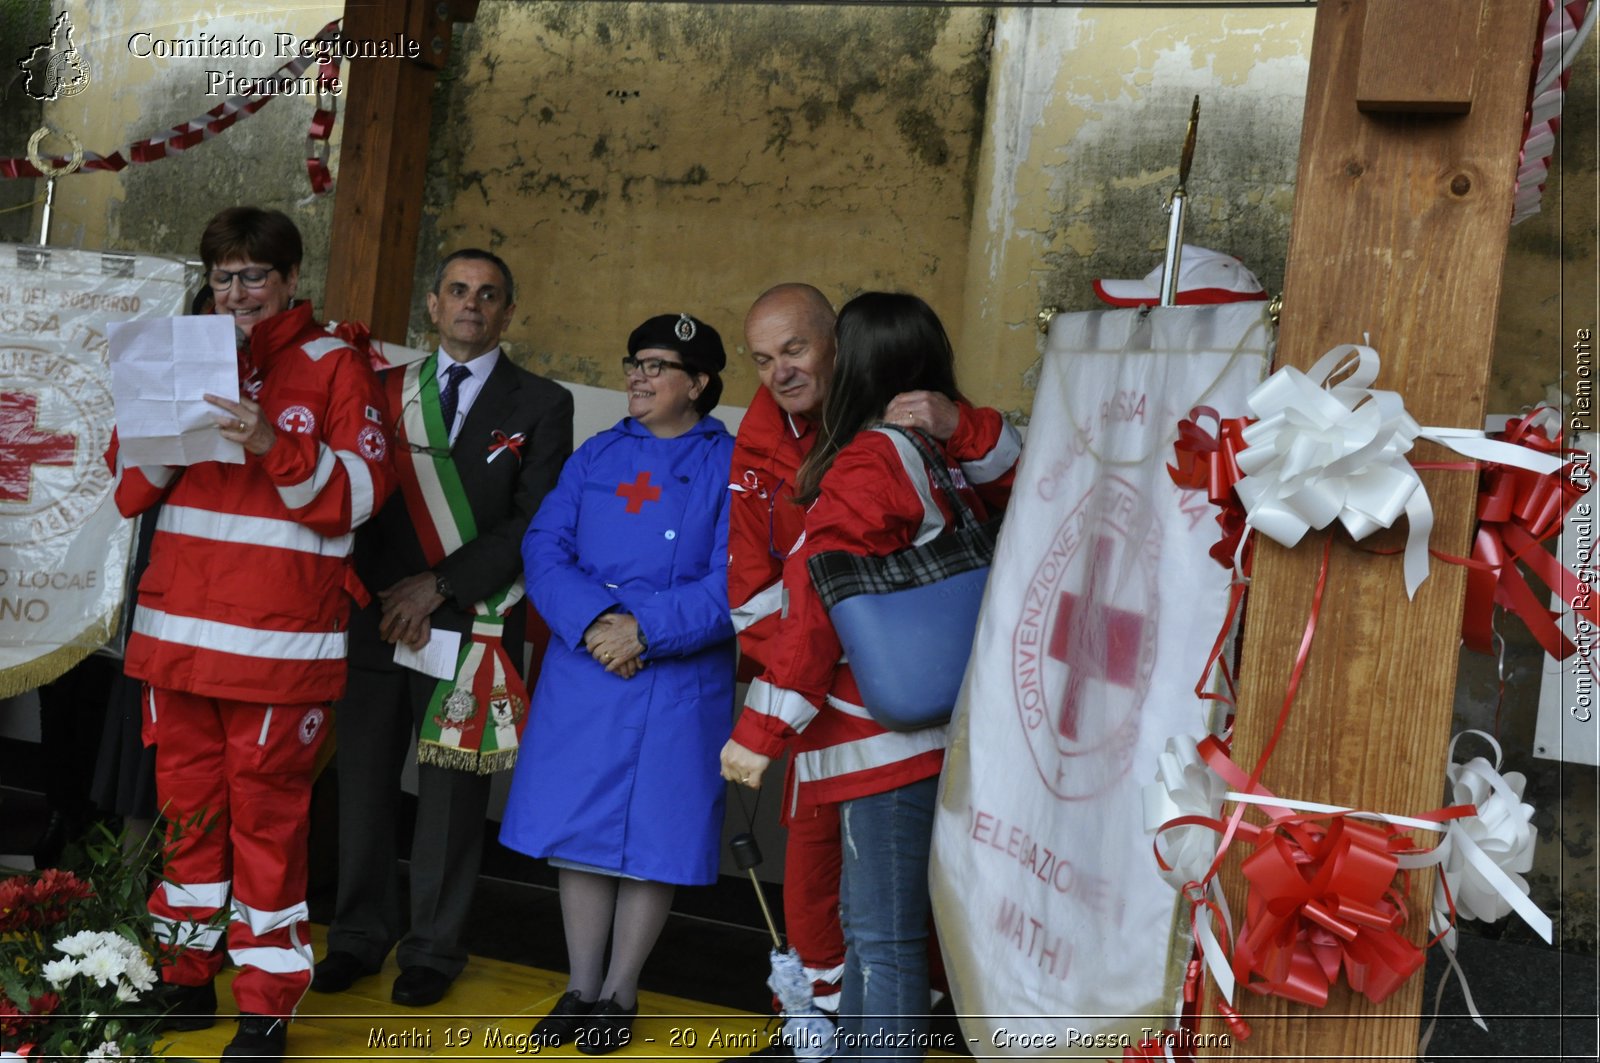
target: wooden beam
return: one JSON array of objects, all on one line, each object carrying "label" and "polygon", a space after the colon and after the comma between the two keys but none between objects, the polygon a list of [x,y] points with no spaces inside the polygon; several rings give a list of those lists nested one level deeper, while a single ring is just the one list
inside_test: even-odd
[{"label": "wooden beam", "polygon": [[[1413,26],[1404,40],[1363,40],[1370,0],[1323,0],[1317,8],[1285,289],[1278,362],[1305,368],[1332,346],[1370,336],[1383,361],[1377,387],[1398,391],[1419,423],[1481,428],[1539,1],[1474,0],[1469,18],[1485,48],[1476,58],[1472,110],[1463,116],[1365,115],[1356,106],[1358,68],[1374,44],[1430,63],[1437,38],[1426,25]],[[1441,803],[1456,673],[1465,570],[1436,561],[1414,601],[1406,601],[1399,556],[1374,556],[1337,535],[1320,623],[1301,692],[1262,782],[1280,796],[1397,813],[1430,811]],[[1272,732],[1311,602],[1324,539],[1314,531],[1292,552],[1259,536],[1244,639],[1233,758],[1249,770]],[[1213,1055],[1265,1058],[1410,1058],[1416,1050],[1422,981],[1421,971],[1379,1006],[1337,984],[1322,1011],[1241,991],[1236,1003],[1253,1028],[1253,1036]],[[1431,545],[1457,555],[1466,553],[1473,517],[1476,479],[1466,472],[1422,472],[1437,518]],[[1432,876],[1417,875],[1409,901],[1412,940],[1424,943]],[[1246,908],[1236,845],[1223,880],[1236,921]],[[1229,1032],[1214,1015],[1215,985],[1207,988],[1205,1034]],[[1440,457],[1434,448],[1421,447],[1414,459]]]},{"label": "wooden beam", "polygon": [[330,319],[366,321],[375,337],[394,342],[405,341],[411,306],[413,265],[416,259],[431,122],[431,97],[438,71],[447,62],[454,21],[467,21],[476,13],[476,0],[372,0],[347,5],[342,33],[350,40],[389,40],[399,33],[420,45],[417,60],[379,59],[348,61],[345,108],[323,313]]},{"label": "wooden beam", "polygon": [[[1420,4],[1412,0],[1367,0],[1356,93],[1357,104],[1363,111],[1393,111],[1411,113],[1465,113],[1471,109],[1475,67],[1478,60],[1479,0],[1433,0]],[[1427,43],[1426,53],[1414,51],[1419,42]]]}]

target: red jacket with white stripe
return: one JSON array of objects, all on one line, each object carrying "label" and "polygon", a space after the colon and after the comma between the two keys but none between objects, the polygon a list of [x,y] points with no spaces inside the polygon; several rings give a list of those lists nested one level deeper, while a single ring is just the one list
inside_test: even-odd
[{"label": "red jacket with white stripe", "polygon": [[804,528],[805,510],[793,501],[798,470],[818,436],[810,422],[789,416],[762,386],[739,424],[731,466],[730,491],[728,592],[733,623],[743,657],[758,664],[764,660],[763,646],[776,632],[783,606],[783,566]]},{"label": "red jacket with white stripe", "polygon": [[[786,559],[782,575],[788,590],[788,612],[763,648],[765,671],[752,685],[732,736],[741,746],[774,757],[792,737],[800,804],[839,802],[884,792],[940,773],[948,729],[939,726],[912,732],[892,732],[875,723],[867,713],[825,608],[810,582],[805,560],[828,549],[878,557],[937,537],[954,518],[948,500],[930,484],[928,473],[912,444],[896,433],[864,430],[840,451],[822,482],[821,493],[805,515],[803,544]],[[962,405],[957,429],[943,449],[971,486],[967,499],[980,517],[1005,507],[1020,450],[1020,437],[996,410]],[[908,647],[907,668],[915,668],[915,647]]]},{"label": "red jacket with white stripe", "polygon": [[131,517],[162,501],[148,567],[142,579],[125,659],[126,673],[158,687],[251,702],[298,704],[331,701],[343,692],[350,597],[357,587],[350,569],[351,533],[382,503],[394,485],[381,389],[366,357],[317,325],[306,302],[255,325],[244,385],[277,431],[273,447],[261,458],[247,453],[242,465],[210,461],[187,467],[122,467],[115,437],[108,458],[118,472],[115,496],[120,512]]}]

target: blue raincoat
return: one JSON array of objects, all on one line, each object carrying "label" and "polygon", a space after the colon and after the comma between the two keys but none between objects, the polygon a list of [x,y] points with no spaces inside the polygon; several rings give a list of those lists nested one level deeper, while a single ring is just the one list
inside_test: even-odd
[{"label": "blue raincoat", "polygon": [[[555,489],[542,501],[522,544],[529,596],[553,633],[542,664],[500,833],[501,843],[532,856],[557,858],[648,880],[693,885],[716,880],[725,791],[718,758],[732,724],[735,648],[727,601],[728,479],[733,439],[719,421],[707,416],[683,436],[661,440],[630,418],[588,440],[568,459]],[[627,681],[610,674],[583,649],[583,632],[598,616],[614,608],[635,615],[647,645],[646,666]]]}]

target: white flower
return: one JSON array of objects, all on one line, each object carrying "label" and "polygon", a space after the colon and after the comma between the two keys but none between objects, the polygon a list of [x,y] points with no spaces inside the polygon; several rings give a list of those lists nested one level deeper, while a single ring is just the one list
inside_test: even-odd
[{"label": "white flower", "polygon": [[106,986],[116,981],[126,968],[128,959],[118,950],[101,947],[90,952],[80,962],[80,973],[94,980],[97,985]]},{"label": "white flower", "polygon": [[136,1002],[139,998],[139,994],[135,987],[125,982],[119,982],[116,988],[116,999],[122,1003],[131,1003]]},{"label": "white flower", "polygon": [[156,981],[156,976],[146,957],[141,953],[129,960],[124,976],[128,983],[134,988],[142,992],[151,989]]},{"label": "white flower", "polygon": [[107,1040],[99,1046],[86,1054],[85,1059],[122,1058],[121,1046],[116,1042]]},{"label": "white flower", "polygon": [[58,989],[80,972],[77,961],[69,957],[45,963],[40,970],[43,976],[53,989]]},{"label": "white flower", "polygon": [[57,942],[56,949],[68,956],[82,956],[100,943],[100,933],[95,931],[80,931]]}]

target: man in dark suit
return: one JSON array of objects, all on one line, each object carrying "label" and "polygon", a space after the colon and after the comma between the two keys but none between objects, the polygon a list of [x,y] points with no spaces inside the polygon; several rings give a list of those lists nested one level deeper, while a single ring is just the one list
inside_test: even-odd
[{"label": "man in dark suit", "polygon": [[[514,765],[516,730],[528,702],[521,681],[524,629],[521,542],[530,520],[572,449],[573,398],[565,388],[516,366],[499,348],[499,338],[514,309],[514,282],[504,262],[487,251],[465,248],[445,258],[426,300],[441,346],[429,359],[385,372],[386,422],[393,425],[400,490],[357,535],[356,574],[378,597],[351,622],[349,694],[337,707],[340,847],[337,904],[325,958],[317,962],[312,989],[338,993],[379,968],[395,943],[400,971],[391,998],[404,1006],[424,1006],[442,999],[468,957],[460,941],[480,862],[491,773]],[[418,810],[411,853],[409,930],[402,921],[395,867],[395,809],[400,771],[413,733],[419,736]],[[448,650],[431,675],[395,660],[425,648]]]}]

